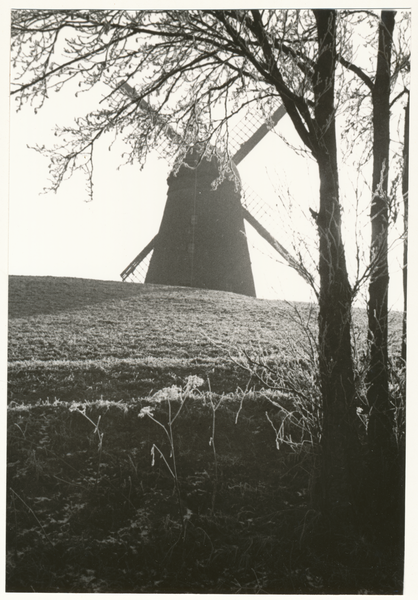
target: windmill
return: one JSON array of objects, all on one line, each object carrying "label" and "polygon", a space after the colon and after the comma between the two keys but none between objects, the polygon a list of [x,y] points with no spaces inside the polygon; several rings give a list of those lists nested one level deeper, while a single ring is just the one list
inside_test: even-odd
[{"label": "windmill", "polygon": [[[159,231],[121,274],[122,281],[134,281],[220,290],[255,296],[255,289],[247,240],[244,227],[244,220],[252,226],[262,238],[268,242],[306,281],[310,282],[308,273],[262,224],[272,221],[262,200],[247,188],[236,191],[234,182],[225,179],[215,190],[210,186],[219,173],[216,157],[209,160],[202,158],[197,144],[188,154],[178,173],[169,175],[167,199]],[[250,128],[254,133],[245,135],[249,125],[247,119],[244,127],[240,128],[238,135],[240,144],[232,159],[232,166],[234,170],[278,122],[285,114],[284,106],[280,106],[267,121],[259,125],[254,116]],[[125,83],[122,90],[135,99],[139,98],[134,89]],[[153,111],[146,101],[140,100],[140,107],[148,111]],[[170,127],[167,131],[167,137],[173,139],[177,135]]]}]

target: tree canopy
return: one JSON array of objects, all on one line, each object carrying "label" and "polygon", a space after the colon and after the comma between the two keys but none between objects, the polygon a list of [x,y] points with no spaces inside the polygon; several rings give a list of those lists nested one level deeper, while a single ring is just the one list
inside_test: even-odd
[{"label": "tree canopy", "polygon": [[[200,140],[207,153],[217,152],[227,165],[229,150],[228,120],[235,116],[257,113],[267,118],[278,104],[283,103],[307,152],[317,155],[320,137],[314,117],[315,103],[313,90],[317,74],[315,65],[318,54],[317,33],[314,13],[309,10],[193,10],[158,11],[92,10],[17,10],[12,12],[12,76],[11,93],[16,99],[18,109],[28,102],[38,111],[50,94],[72,84],[75,93],[84,93],[98,85],[103,96],[97,109],[77,120],[73,127],[57,128],[59,142],[49,151],[53,190],[57,188],[65,174],[81,168],[91,179],[94,143],[104,134],[110,132],[123,138],[127,145],[126,160],[143,165],[151,148],[161,144],[162,137],[173,131],[177,132],[163,151],[181,161],[188,147]],[[379,20],[378,12],[361,10],[357,11],[336,11],[338,73],[335,84],[336,110],[341,115],[346,142],[358,143],[359,137],[367,133],[371,114],[367,106],[374,83],[376,36]],[[408,76],[408,16],[405,12],[393,53],[393,91],[400,94]]]}]

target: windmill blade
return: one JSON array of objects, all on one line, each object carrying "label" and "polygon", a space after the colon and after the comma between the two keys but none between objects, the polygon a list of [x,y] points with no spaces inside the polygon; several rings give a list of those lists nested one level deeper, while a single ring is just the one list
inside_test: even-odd
[{"label": "windmill blade", "polygon": [[[232,160],[235,165],[238,165],[255,147],[277,124],[286,113],[286,110],[283,103],[271,116],[268,122],[264,122],[260,127],[257,121],[257,128],[250,138],[244,141],[234,155]],[[248,131],[248,119],[244,118],[245,126]],[[243,138],[243,134],[238,133],[237,136]],[[244,127],[241,127],[241,131],[243,131]]]},{"label": "windmill blade", "polygon": [[242,186],[242,208],[244,218],[257,232],[264,239],[284,258],[288,265],[296,271],[307,283],[312,284],[312,277],[306,269],[282,244],[278,242],[277,237],[271,233],[271,225],[277,222],[277,213],[259,196],[248,186]]},{"label": "windmill blade", "polygon": [[120,275],[122,281],[126,281],[127,278],[133,274],[138,267],[153,250],[158,237],[158,233],[149,243],[134,259],[124,270]]},{"label": "windmill blade", "polygon": [[123,92],[138,103],[140,108],[145,112],[152,116],[155,122],[164,128],[165,139],[164,136],[156,149],[162,148],[172,141],[178,143],[181,141],[181,137],[165,120],[158,111],[153,108],[149,102],[144,99],[140,99],[139,95],[134,88],[125,82],[119,87]]},{"label": "windmill blade", "polygon": [[[257,201],[255,193],[247,186],[242,189],[243,194],[242,199],[242,206],[244,219],[285,259],[289,266],[295,270],[308,284],[312,284],[312,278],[306,269],[286,249],[260,222],[259,217],[264,215],[264,220],[270,223],[274,220],[274,215],[267,213],[266,207],[266,203],[261,204],[261,200]],[[232,158],[233,164],[238,165],[255,147],[278,123],[282,117],[286,114],[286,109],[282,103],[270,117],[269,122],[265,122],[260,126],[256,117],[250,117],[250,124],[247,118],[243,119],[244,126],[236,127],[242,131],[239,131],[237,137],[244,137],[243,130],[251,124],[256,127],[254,133],[246,140],[241,145]],[[253,214],[258,213],[258,220]]]},{"label": "windmill blade", "polygon": [[255,217],[243,206],[243,214],[244,218],[257,232],[264,239],[285,259],[289,266],[293,268],[308,284],[312,283],[311,277],[306,269],[281,245]]}]

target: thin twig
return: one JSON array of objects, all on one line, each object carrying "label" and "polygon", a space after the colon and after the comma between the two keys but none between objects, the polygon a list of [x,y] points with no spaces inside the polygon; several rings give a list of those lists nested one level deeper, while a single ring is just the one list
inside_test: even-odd
[{"label": "thin twig", "polygon": [[45,530],[43,526],[36,515],[33,510],[21,497],[14,489],[10,487],[10,491],[17,497],[30,512],[33,516],[40,527],[47,540],[51,545],[53,547],[55,547],[54,543],[51,540]]}]

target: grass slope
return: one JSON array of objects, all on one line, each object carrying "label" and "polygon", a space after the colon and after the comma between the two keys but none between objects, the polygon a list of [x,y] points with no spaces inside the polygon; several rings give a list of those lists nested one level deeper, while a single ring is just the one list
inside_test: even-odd
[{"label": "grass slope", "polygon": [[[291,444],[302,436],[292,394],[268,391],[232,360],[249,351],[296,371],[308,401],[315,393],[313,375],[303,364],[310,341],[306,326],[315,334],[316,310],[308,305],[259,300],[222,292],[52,277],[11,277],[9,291],[9,356],[7,586],[8,592],[121,592],[304,593],[399,593],[403,586],[398,557],[359,542],[354,549],[342,543],[339,552],[330,555],[326,548],[314,552],[304,541],[314,517],[308,510],[311,479],[316,459],[307,435],[304,446]],[[359,344],[364,337],[364,312],[356,315]],[[393,343],[398,347],[400,319],[395,318]]]},{"label": "grass slope", "polygon": [[[236,344],[258,343],[273,350],[283,348],[294,333],[289,326],[294,317],[290,306],[280,301],[258,300],[230,293],[188,288],[96,281],[83,279],[11,277],[9,290],[10,336],[10,360],[35,359],[41,360],[66,359],[144,358],[149,356],[178,358],[226,356]],[[303,304],[301,310],[308,309]]]},{"label": "grass slope", "polygon": [[[296,344],[304,345],[294,312],[290,306],[280,301],[257,300],[230,293],[171,287],[49,277],[11,277],[9,288],[9,400],[29,402],[47,398],[66,400],[95,399],[106,393],[111,398],[128,399],[155,391],[156,379],[160,387],[174,383],[188,374],[198,374],[206,380],[209,376],[216,391],[231,391],[248,383],[248,376],[227,360],[230,353],[237,354],[239,348],[256,347],[273,354],[287,351]],[[309,306],[300,304],[299,309],[304,318],[310,311]]]}]

